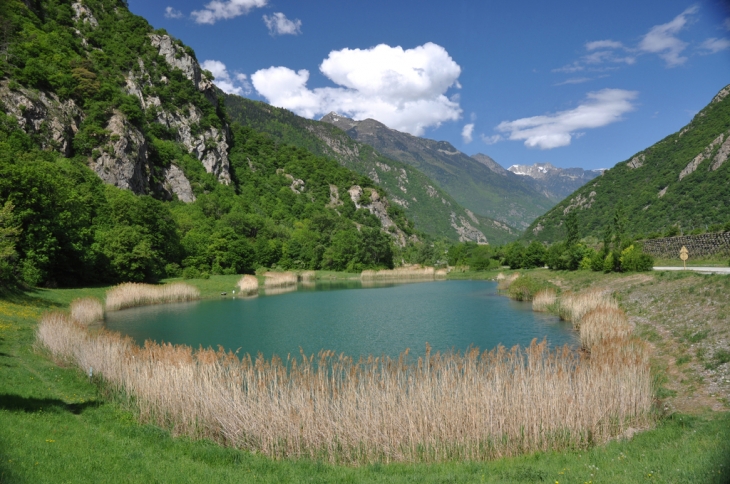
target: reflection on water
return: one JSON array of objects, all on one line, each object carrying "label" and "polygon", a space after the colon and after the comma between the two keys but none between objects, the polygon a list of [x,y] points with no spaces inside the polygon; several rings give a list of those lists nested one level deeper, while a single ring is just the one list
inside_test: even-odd
[{"label": "reflection on water", "polygon": [[427,341],[436,351],[463,350],[472,345],[486,350],[497,346],[528,345],[532,339],[546,337],[551,345],[576,344],[576,336],[570,325],[549,314],[532,312],[530,304],[511,300],[496,294],[496,283],[481,281],[444,281],[397,284],[392,281],[363,283],[358,280],[332,280],[283,289],[288,292],[271,297],[271,291],[265,291],[266,296],[245,299],[228,297],[216,300],[143,307],[108,313],[106,323],[108,328],[130,335],[140,344],[146,339],[205,347],[221,345],[225,348],[251,354],[263,353],[268,359],[273,353],[284,357],[288,354],[298,355],[300,346],[308,355],[327,348],[353,356],[386,354],[396,356],[408,347],[414,355],[422,355]]}]

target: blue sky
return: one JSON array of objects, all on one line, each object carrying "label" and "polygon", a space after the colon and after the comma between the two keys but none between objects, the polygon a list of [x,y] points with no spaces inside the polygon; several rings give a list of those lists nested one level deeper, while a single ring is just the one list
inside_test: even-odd
[{"label": "blue sky", "polygon": [[194,48],[199,61],[216,75],[216,82],[222,89],[291,109],[298,114],[316,119],[333,110],[357,119],[372,117],[395,129],[451,143],[468,154],[486,153],[504,166],[548,162],[561,167],[605,168],[625,159],[683,127],[730,79],[730,12],[720,0],[692,2],[676,0],[610,1],[585,0],[553,2],[538,0],[507,2],[453,0],[447,3],[424,0],[389,1],[189,0],[172,2],[129,0],[130,9]]}]

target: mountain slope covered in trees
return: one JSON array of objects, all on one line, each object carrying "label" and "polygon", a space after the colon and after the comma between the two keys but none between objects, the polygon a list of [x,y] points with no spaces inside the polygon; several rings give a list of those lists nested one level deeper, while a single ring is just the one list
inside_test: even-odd
[{"label": "mountain slope covered in trees", "polygon": [[432,140],[418,137],[391,129],[376,120],[370,119],[356,121],[334,113],[330,113],[322,118],[323,122],[331,123],[344,131],[355,140],[371,146],[386,156],[412,166],[421,171],[462,205],[476,214],[496,219],[523,230],[536,218],[554,206],[554,202],[534,188],[533,184],[516,176],[501,176],[483,163],[459,151],[448,142]]},{"label": "mountain slope covered in trees", "polygon": [[518,231],[503,222],[478,215],[462,206],[436,183],[421,172],[409,165],[384,156],[370,146],[352,139],[344,132],[332,124],[303,118],[287,110],[234,95],[225,95],[225,104],[231,119],[269,134],[276,140],[305,148],[319,155],[334,158],[343,165],[374,180],[385,189],[391,202],[401,207],[418,229],[437,237],[443,237],[456,241],[472,241],[482,243],[498,244],[513,240],[518,236]]},{"label": "mountain slope covered in trees", "polygon": [[582,236],[595,236],[600,238],[605,227],[610,225],[618,211],[626,216],[626,232],[634,237],[653,236],[661,234],[672,235],[721,227],[730,221],[730,164],[727,160],[730,153],[730,86],[726,86],[684,128],[608,170],[579,189],[547,213],[534,221],[523,235],[523,239],[553,242],[564,237],[564,221],[568,213],[576,212]]},{"label": "mountain slope covered in trees", "polygon": [[289,144],[275,142],[269,136],[231,122],[210,75],[200,69],[193,50],[129,12],[123,0],[51,0],[40,2],[5,0],[0,6],[4,37],[0,53],[0,230],[0,276],[4,285],[19,280],[31,285],[66,285],[127,280],[152,280],[167,276],[250,272],[259,267],[351,270],[392,266],[395,260],[409,260],[422,239],[400,208],[389,203],[384,191],[370,179],[339,165],[336,161]]}]

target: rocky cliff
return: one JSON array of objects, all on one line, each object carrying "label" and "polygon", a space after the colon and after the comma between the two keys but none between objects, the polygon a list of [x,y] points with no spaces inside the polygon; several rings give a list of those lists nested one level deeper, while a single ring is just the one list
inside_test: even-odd
[{"label": "rocky cliff", "polygon": [[559,202],[589,181],[601,175],[604,170],[585,170],[581,168],[558,168],[549,163],[536,163],[532,165],[512,165],[507,170],[516,175],[532,179],[536,189],[554,201]]}]

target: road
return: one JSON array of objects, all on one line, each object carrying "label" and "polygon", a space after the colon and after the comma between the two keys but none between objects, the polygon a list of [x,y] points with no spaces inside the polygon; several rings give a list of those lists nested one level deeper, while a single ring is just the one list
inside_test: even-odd
[{"label": "road", "polygon": [[[693,266],[685,268],[687,269],[685,270],[698,272],[706,274],[726,274],[730,275],[730,267],[700,267]],[[685,269],[681,267],[653,267],[653,271],[680,271]]]}]

